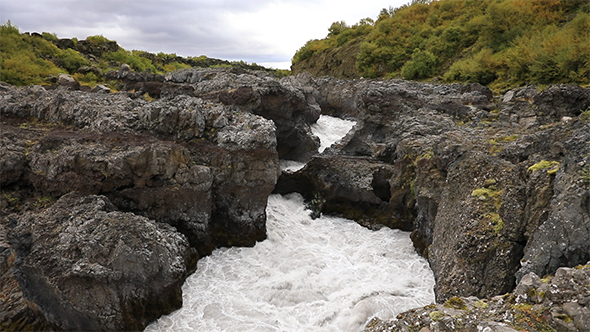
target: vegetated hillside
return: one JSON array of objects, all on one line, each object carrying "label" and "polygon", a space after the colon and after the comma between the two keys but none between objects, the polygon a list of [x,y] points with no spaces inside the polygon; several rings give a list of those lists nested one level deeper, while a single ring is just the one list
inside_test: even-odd
[{"label": "vegetated hillside", "polygon": [[273,70],[254,64],[248,64],[242,61],[233,62],[201,56],[197,57],[181,57],[174,54],[166,54],[161,52],[156,54],[138,50],[129,51],[122,48],[114,41],[109,40],[101,35],[88,37],[84,40],[70,39],[60,39],[54,34],[45,32],[41,33],[20,33],[19,29],[8,21],[0,27],[0,81],[19,86],[34,84],[50,84],[58,73],[69,73],[82,84],[93,86],[100,83],[109,84],[104,74],[112,70],[118,70],[123,63],[128,64],[134,70],[140,72],[146,71],[161,74],[183,68],[196,67],[234,67],[275,72],[279,76],[285,76],[289,71]]},{"label": "vegetated hillside", "polygon": [[[394,9],[382,9],[377,21],[367,18],[350,27],[344,22],[336,22],[331,25],[327,37],[321,40],[309,40],[292,58],[293,75],[307,70],[315,75],[330,75],[343,78],[355,77],[425,79],[437,77],[447,82],[479,82],[497,90],[526,83],[567,83],[588,84],[590,77],[590,3],[586,0],[413,0],[410,4]],[[337,61],[326,61],[328,56],[340,59]],[[354,61],[344,60],[347,56],[355,57]],[[356,52],[349,51],[352,44]],[[343,57],[339,52],[347,52]]]}]

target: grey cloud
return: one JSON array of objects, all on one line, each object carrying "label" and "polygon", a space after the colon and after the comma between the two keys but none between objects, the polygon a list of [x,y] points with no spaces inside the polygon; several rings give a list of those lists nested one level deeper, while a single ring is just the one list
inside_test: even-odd
[{"label": "grey cloud", "polygon": [[[290,58],[293,54],[275,54],[271,49],[271,41],[257,48],[250,45],[246,36],[240,35],[240,31],[231,31],[223,24],[222,17],[223,13],[233,13],[252,12],[263,6],[276,0],[245,1],[241,0],[172,0],[165,1],[145,0],[104,0],[100,1],[88,0],[28,0],[22,1],[0,0],[0,19],[2,23],[9,19],[23,31],[56,33],[60,38],[69,38],[76,37],[81,39],[91,35],[101,34],[110,39],[115,39],[124,48],[157,52],[174,53],[185,56],[196,56],[203,55],[225,59],[236,60],[240,59],[250,62],[279,62]],[[116,35],[109,35],[109,31],[116,31]]]}]

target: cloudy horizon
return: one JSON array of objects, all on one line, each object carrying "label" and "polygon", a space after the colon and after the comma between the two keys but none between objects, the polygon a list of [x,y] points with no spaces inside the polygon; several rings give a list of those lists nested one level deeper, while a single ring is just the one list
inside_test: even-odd
[{"label": "cloudy horizon", "polygon": [[381,9],[401,6],[411,0],[384,0],[346,1],[324,0],[320,1],[302,0],[259,0],[246,2],[237,0],[170,0],[166,1],[146,0],[105,0],[101,1],[83,0],[0,0],[0,22],[4,25],[8,20],[23,32],[45,32],[54,33],[60,38],[73,38],[84,39],[89,36],[100,35],[115,41],[126,50],[139,50],[155,53],[174,53],[180,56],[204,56],[233,61],[244,61],[278,69],[289,69],[292,55],[309,40],[325,38],[331,23],[339,21],[352,25],[367,17],[376,19]]}]

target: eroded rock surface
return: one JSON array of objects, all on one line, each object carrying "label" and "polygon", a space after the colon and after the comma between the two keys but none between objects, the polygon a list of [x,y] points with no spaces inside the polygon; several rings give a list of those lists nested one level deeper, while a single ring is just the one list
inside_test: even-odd
[{"label": "eroded rock surface", "polygon": [[8,217],[9,240],[15,256],[13,272],[21,287],[24,298],[33,302],[51,324],[61,329],[72,330],[138,330],[159,316],[161,311],[169,311],[182,305],[181,287],[192,255],[187,239],[170,226],[130,213],[121,212],[104,196],[82,196],[72,193],[63,196],[47,210]]},{"label": "eroded rock surface", "polygon": [[[2,122],[1,171],[2,237],[12,234],[12,241],[3,241],[2,270],[8,296],[2,298],[2,326],[14,330],[30,328],[121,330],[142,329],[150,321],[181,306],[180,287],[188,273],[194,270],[197,260],[217,246],[240,245],[250,246],[266,238],[266,200],[276,183],[279,172],[274,123],[259,116],[190,96],[180,96],[148,102],[125,94],[101,94],[62,90],[47,91],[41,87],[18,88],[2,85],[0,90]],[[88,237],[53,253],[50,249],[69,236],[69,226],[59,226],[65,220],[53,220],[54,215],[66,215],[79,208],[88,197],[99,197],[106,210],[95,209],[79,218],[90,226]],[[144,237],[153,236],[161,246],[182,237],[178,266],[183,272],[165,272],[173,267],[162,251]],[[137,228],[137,237],[128,239],[131,244],[119,250],[115,237],[129,228]],[[115,255],[123,263],[127,258],[137,271],[128,276],[121,266],[112,266]],[[106,296],[100,303],[88,300],[93,290]],[[148,224],[164,230],[146,234],[142,227]],[[61,201],[75,191],[82,201],[67,199],[67,204]],[[83,271],[69,279],[67,269]],[[113,229],[106,235],[94,229]],[[71,261],[58,260],[57,256],[70,257]],[[77,299],[84,303],[73,305],[67,304]],[[92,247],[94,241],[105,248]],[[145,290],[136,290],[143,282]],[[108,238],[114,242],[98,243]],[[94,255],[94,249],[105,253]],[[138,274],[145,274],[147,279],[141,279]]]},{"label": "eroded rock surface", "polygon": [[[590,126],[588,115],[590,90],[576,86],[556,85],[541,91],[531,86],[510,91],[500,98],[493,98],[490,90],[480,85],[441,85],[400,81],[340,80],[303,76],[296,78],[314,88],[314,98],[326,113],[344,117],[356,117],[357,124],[341,143],[311,160],[308,166],[295,173],[282,173],[276,192],[299,191],[319,212],[341,214],[366,225],[367,220],[404,229],[413,229],[412,238],[417,249],[429,260],[437,282],[435,290],[438,302],[454,296],[477,296],[483,298],[506,293],[513,289],[522,276],[529,272],[545,275],[553,273],[560,267],[582,264],[590,259],[590,226],[588,173],[590,165]],[[344,204],[329,204],[338,201]]]},{"label": "eroded rock surface", "polygon": [[286,78],[279,81],[267,73],[261,72],[255,72],[233,69],[227,70],[190,68],[166,74],[166,81],[162,89],[162,96],[173,96],[181,94],[189,95],[230,105],[236,110],[252,113],[273,121],[276,126],[277,148],[280,158],[301,161],[307,161],[317,150],[319,143],[316,137],[312,135],[309,125],[316,122],[320,114],[320,108],[314,100],[309,87],[305,88],[296,80]]},{"label": "eroded rock surface", "polygon": [[365,332],[397,331],[446,332],[456,331],[471,332],[487,331],[492,332],[537,331],[590,331],[590,290],[587,286],[590,281],[590,264],[573,268],[558,268],[554,276],[541,279],[534,273],[530,273],[523,277],[514,292],[488,299],[479,299],[475,297],[452,297],[444,303],[430,305],[400,314],[396,318],[389,321],[374,319],[367,325]]}]

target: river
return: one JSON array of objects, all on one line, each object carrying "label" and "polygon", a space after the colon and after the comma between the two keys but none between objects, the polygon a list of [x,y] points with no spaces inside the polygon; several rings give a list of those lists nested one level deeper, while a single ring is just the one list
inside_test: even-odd
[{"label": "river", "polygon": [[[434,302],[434,279],[427,262],[415,252],[407,232],[385,228],[378,231],[371,231],[349,220],[327,216],[312,220],[301,196],[297,194],[283,195],[270,195],[267,208],[267,240],[257,243],[253,248],[221,248],[199,261],[196,272],[187,279],[183,287],[183,307],[148,326],[146,332],[181,331],[360,331],[373,316],[388,319],[406,310]],[[322,142],[321,151],[347,133],[354,123],[330,117],[322,116],[313,129]]]}]

